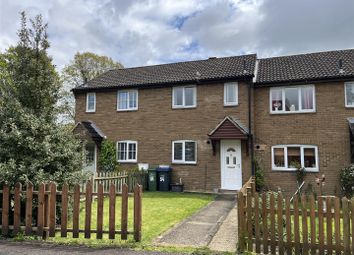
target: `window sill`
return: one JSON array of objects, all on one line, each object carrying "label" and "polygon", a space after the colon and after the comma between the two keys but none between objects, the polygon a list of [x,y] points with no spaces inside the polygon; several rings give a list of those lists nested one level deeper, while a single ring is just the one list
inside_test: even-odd
[{"label": "window sill", "polygon": [[237,103],[233,104],[224,104],[224,107],[235,107],[239,105],[240,104]]},{"label": "window sill", "polygon": [[181,106],[173,106],[172,109],[194,109],[198,107],[196,106],[185,106],[187,107]]},{"label": "window sill", "polygon": [[97,112],[95,111],[86,111],[86,113],[92,113],[90,114]]},{"label": "window sill", "polygon": [[136,161],[126,161],[118,160],[118,163],[129,164],[134,164],[138,162]]},{"label": "window sill", "polygon": [[282,112],[272,111],[271,110],[270,115],[280,115],[295,114],[303,114],[316,113],[315,109],[314,111],[290,111]]},{"label": "window sill", "polygon": [[[286,168],[272,168],[272,171],[277,172],[296,172],[296,169]],[[320,171],[317,169],[306,169],[305,172],[308,173],[317,173]]]},{"label": "window sill", "polygon": [[138,108],[133,108],[135,109],[117,109],[117,112],[125,112],[138,111]]},{"label": "window sill", "polygon": [[345,105],[345,108],[354,108],[354,105]]},{"label": "window sill", "polygon": [[172,162],[173,165],[197,165],[197,162]]}]

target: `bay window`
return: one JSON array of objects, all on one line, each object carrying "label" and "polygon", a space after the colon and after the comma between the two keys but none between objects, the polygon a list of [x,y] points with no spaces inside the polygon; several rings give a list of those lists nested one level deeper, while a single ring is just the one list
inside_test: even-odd
[{"label": "bay window", "polygon": [[319,170],[318,163],[318,155],[317,146],[309,145],[277,145],[272,147],[272,169],[275,170],[295,171],[297,166],[300,166],[310,172],[316,172]]},{"label": "bay window", "polygon": [[173,141],[172,144],[172,162],[174,163],[195,164],[196,162],[196,143],[195,141],[185,140],[182,140],[178,141]]},{"label": "bay window", "polygon": [[288,113],[311,112],[315,112],[315,90],[313,85],[305,85],[301,86],[286,87],[276,88],[270,88],[270,112],[274,114],[275,113]]}]

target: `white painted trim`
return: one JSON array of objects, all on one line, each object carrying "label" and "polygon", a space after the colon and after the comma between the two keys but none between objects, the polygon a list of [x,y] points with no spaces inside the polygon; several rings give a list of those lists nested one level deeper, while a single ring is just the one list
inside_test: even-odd
[{"label": "white painted trim", "polygon": [[[315,113],[316,111],[316,94],[315,87],[312,83],[307,85],[285,86],[286,87],[271,87],[269,90],[269,109],[271,114],[288,114],[307,113]],[[297,88],[298,90],[298,98],[299,110],[295,111],[286,111],[285,108],[285,89],[287,89],[288,88]],[[313,109],[305,110],[302,109],[301,98],[301,88],[305,88],[308,87],[312,87],[313,89]],[[272,108],[272,91],[274,91],[275,90],[281,90],[282,96],[282,105],[283,109],[278,111],[273,111]]]},{"label": "white painted trim", "polygon": [[[271,158],[272,170],[275,171],[294,171],[297,169],[293,168],[289,168],[288,165],[289,164],[287,154],[287,148],[292,147],[300,147],[300,154],[301,166],[304,167],[304,149],[308,148],[312,148],[315,149],[315,153],[316,167],[314,168],[305,168],[307,173],[308,172],[319,172],[319,165],[318,150],[318,146],[314,145],[310,145],[290,144],[287,144],[283,145],[275,145],[271,147]],[[285,167],[279,167],[275,166],[274,157],[274,149],[276,149],[277,148],[283,148],[284,150],[284,161]]]},{"label": "white painted trim", "polygon": [[[90,93],[86,93],[86,112],[95,112],[96,110],[96,93],[94,92],[88,92]],[[92,95],[94,96],[94,109],[88,109],[89,103],[89,96]]]},{"label": "white painted trim", "polygon": [[[118,90],[117,93],[117,101],[116,99],[117,107],[117,111],[121,112],[124,111],[137,111],[138,109],[138,98],[139,96],[138,89],[132,89],[128,90]],[[128,93],[127,102],[127,107],[129,108],[124,109],[120,109],[119,106],[119,93],[125,93],[123,92]],[[129,107],[130,100],[130,96],[129,94],[133,92],[137,93],[136,94],[136,107]]]},{"label": "white painted trim", "polygon": [[346,88],[348,84],[349,85],[354,86],[354,81],[349,81],[351,82],[345,82],[344,84],[345,100],[345,107],[348,108],[354,108],[354,104],[350,105],[347,104],[347,92]]},{"label": "white painted trim", "polygon": [[[237,106],[238,104],[238,83],[236,82],[227,82],[229,83],[224,83],[224,106]],[[225,101],[227,100],[227,86],[231,86],[231,85],[235,86],[235,91],[236,95],[235,96],[236,102],[229,102]]]},{"label": "white painted trim", "polygon": [[[196,164],[197,162],[197,142],[193,140],[175,140],[177,141],[172,141],[172,163],[177,164]],[[185,143],[187,142],[193,142],[195,145],[195,160],[193,161],[186,161],[185,158]],[[174,157],[174,144],[176,143],[182,143],[182,160],[175,160]]]},{"label": "white painted trim", "polygon": [[[117,141],[116,144],[117,161],[121,163],[136,163],[138,158],[138,143],[137,141],[129,140],[119,140],[121,141]],[[131,159],[119,160],[119,143],[126,143],[126,158],[128,157],[129,149],[129,144],[135,144],[136,148],[135,153],[135,159]]]},{"label": "white painted trim", "polygon": [[[172,90],[172,109],[177,109],[192,108],[196,108],[197,106],[197,86],[195,85],[185,85],[187,86],[183,86],[173,87]],[[187,88],[194,88],[194,104],[189,106],[185,106],[185,89]],[[181,88],[183,89],[182,98],[182,105],[175,105],[175,99],[174,95],[175,91],[177,88]]]},{"label": "white painted trim", "polygon": [[223,170],[225,166],[224,158],[225,156],[225,149],[230,143],[234,143],[235,145],[239,147],[240,151],[239,153],[240,169],[240,187],[235,187],[235,190],[243,188],[242,187],[242,147],[241,140],[235,139],[224,139],[220,140],[220,185],[221,189],[230,189],[224,185],[224,175]]}]

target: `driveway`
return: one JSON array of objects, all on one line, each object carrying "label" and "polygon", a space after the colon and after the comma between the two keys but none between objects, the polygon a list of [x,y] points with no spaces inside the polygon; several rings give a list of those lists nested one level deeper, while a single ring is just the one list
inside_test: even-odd
[{"label": "driveway", "polygon": [[[113,255],[117,254],[122,255],[140,255],[144,254],[149,255],[173,255],[170,253],[153,252],[139,251],[134,251],[126,249],[114,248],[104,248],[100,249],[84,247],[80,246],[72,246],[56,245],[39,243],[19,242],[15,242],[11,241],[1,240],[0,243],[0,255],[39,255],[43,254],[50,255],[80,255],[84,254],[101,255],[106,255],[108,254]],[[172,253],[176,255],[179,253]],[[181,253],[178,254],[182,255]]]}]

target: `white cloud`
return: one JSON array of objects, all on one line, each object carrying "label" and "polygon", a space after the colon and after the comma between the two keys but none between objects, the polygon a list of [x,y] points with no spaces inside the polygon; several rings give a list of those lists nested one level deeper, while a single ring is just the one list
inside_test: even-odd
[{"label": "white cloud", "polygon": [[331,0],[219,0],[206,1],[200,0],[137,0],[133,1],[117,0],[92,1],[84,0],[59,0],[55,1],[17,0],[0,0],[0,51],[16,43],[17,39],[16,31],[19,27],[19,11],[26,10],[30,16],[41,13],[49,24],[49,34],[52,47],[49,52],[60,69],[70,60],[77,51],[90,51],[108,56],[120,61],[126,66],[133,66],[205,58],[212,56],[223,56],[257,52],[261,56],[268,56],[347,48],[354,48],[354,16],[351,12],[354,8],[354,1],[348,0],[335,1]]}]

